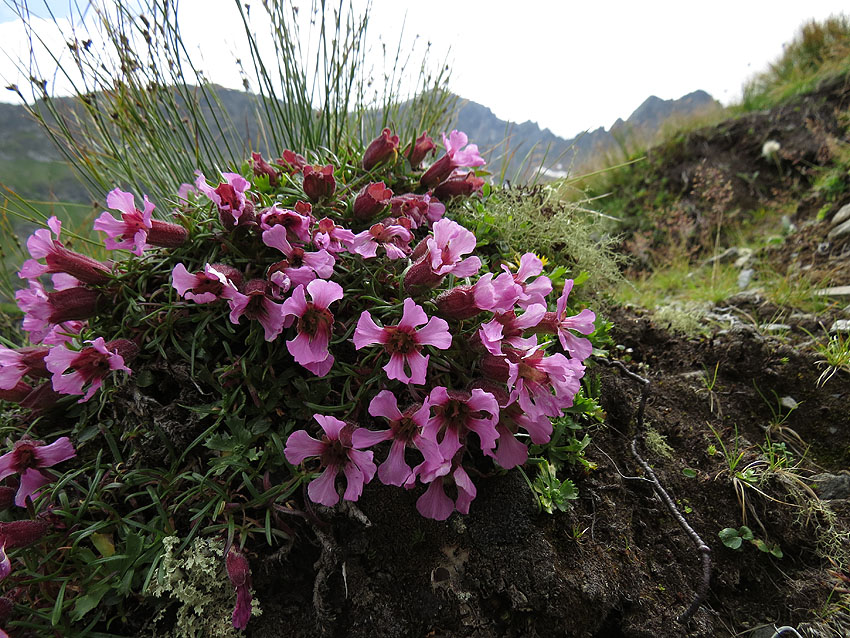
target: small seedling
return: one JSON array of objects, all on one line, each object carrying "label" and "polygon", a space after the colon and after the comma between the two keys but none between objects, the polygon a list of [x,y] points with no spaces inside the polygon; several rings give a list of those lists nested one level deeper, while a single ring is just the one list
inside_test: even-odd
[{"label": "small seedling", "polygon": [[718,535],[725,546],[731,549],[736,550],[741,549],[744,541],[748,541],[758,549],[764,553],[768,553],[777,558],[782,558],[783,554],[777,543],[768,543],[761,539],[755,537],[752,531],[749,527],[743,525],[738,528],[725,528],[720,531]]}]

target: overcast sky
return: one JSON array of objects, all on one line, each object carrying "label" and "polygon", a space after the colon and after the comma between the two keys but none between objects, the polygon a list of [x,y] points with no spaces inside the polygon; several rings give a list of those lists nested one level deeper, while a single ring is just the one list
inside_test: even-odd
[{"label": "overcast sky", "polygon": [[[451,87],[457,94],[491,108],[498,117],[517,122],[531,120],[563,137],[571,137],[583,130],[609,126],[619,117],[625,118],[651,94],[669,100],[701,88],[726,104],[738,98],[744,81],[782,53],[782,47],[808,18],[822,19],[845,10],[847,3],[834,0],[715,0],[709,3],[684,0],[608,1],[528,0],[524,2],[435,0],[373,0],[369,33],[395,45],[403,23],[408,43],[418,34],[420,44],[430,40],[433,59],[440,60],[448,54],[452,72]],[[184,39],[214,82],[241,89],[241,81],[233,63],[234,57],[248,58],[242,40],[241,24],[230,0],[180,0],[180,19]],[[0,80],[24,84],[10,60],[26,54],[20,24],[6,5],[0,5]],[[68,0],[48,0],[57,17],[68,17]],[[58,43],[61,55],[67,55],[63,39],[45,25],[43,31],[48,41]],[[44,16],[42,0],[31,1],[34,12]],[[0,99],[14,102],[14,95],[4,91]],[[359,12],[367,1],[353,0]]]}]

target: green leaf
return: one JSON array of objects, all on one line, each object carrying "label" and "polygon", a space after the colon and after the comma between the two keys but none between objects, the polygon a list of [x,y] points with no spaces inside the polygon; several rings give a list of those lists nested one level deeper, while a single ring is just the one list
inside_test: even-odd
[{"label": "green leaf", "polygon": [[737,529],[732,528],[723,528],[718,534],[723,544],[731,549],[738,550],[742,544],[742,539]]},{"label": "green leaf", "polygon": [[697,471],[691,468],[684,468],[682,471],[683,475],[689,478],[696,478],[697,474]]},{"label": "green leaf", "polygon": [[95,588],[88,593],[77,598],[74,609],[72,613],[72,620],[76,622],[82,619],[85,615],[99,604],[103,597],[109,590],[109,586],[104,583],[99,583]]},{"label": "green leaf", "polygon": [[743,540],[751,541],[754,537],[753,533],[749,527],[745,526],[741,526],[738,530],[739,534]]}]

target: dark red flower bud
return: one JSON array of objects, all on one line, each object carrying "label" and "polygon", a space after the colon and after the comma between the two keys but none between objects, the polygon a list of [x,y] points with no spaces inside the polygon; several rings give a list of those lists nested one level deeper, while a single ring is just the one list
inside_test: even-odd
[{"label": "dark red flower bud", "polygon": [[18,547],[23,547],[34,543],[43,537],[49,531],[49,525],[45,521],[39,520],[19,520],[6,523],[0,523],[0,544],[5,545],[6,550]]},{"label": "dark red flower bud", "polygon": [[243,284],[243,276],[242,272],[232,266],[220,263],[215,263],[210,265],[213,269],[222,274],[232,283],[238,288]]},{"label": "dark red flower bud", "polygon": [[297,201],[294,207],[295,212],[307,217],[312,217],[312,206],[309,202]]},{"label": "dark red flower bud", "polygon": [[185,243],[189,234],[186,229],[178,224],[152,219],[151,221],[152,227],[148,230],[147,239],[147,243],[156,246],[170,248],[178,247]]},{"label": "dark red flower bud", "polygon": [[108,282],[110,270],[109,266],[90,257],[56,245],[54,249],[44,257],[48,268],[47,273],[56,273],[63,272],[71,275],[83,283],[96,285]]},{"label": "dark red flower bud", "polygon": [[487,378],[504,383],[508,381],[510,371],[507,360],[503,357],[500,357],[488,354],[481,360],[480,367],[481,371]]},{"label": "dark red flower bud", "polygon": [[57,400],[62,396],[53,389],[51,382],[45,382],[34,388],[30,388],[26,396],[18,401],[22,407],[33,410],[35,412],[42,412],[54,406]]},{"label": "dark red flower bud", "polygon": [[448,154],[441,156],[420,178],[420,184],[427,188],[433,187],[440,183],[450,176],[456,165]]},{"label": "dark red flower bud", "polygon": [[353,211],[354,217],[360,220],[369,220],[385,209],[388,205],[394,193],[382,182],[374,182],[366,186],[358,193],[353,206]]},{"label": "dark red flower bud", "polygon": [[427,135],[427,132],[423,132],[421,136],[417,138],[415,142],[410,144],[405,151],[405,155],[408,159],[412,169],[417,169],[427,155],[436,149],[436,145],[433,139]]},{"label": "dark red flower bud", "polygon": [[275,163],[284,167],[287,172],[292,175],[302,171],[307,164],[307,160],[301,155],[289,150],[284,150],[281,157],[277,159]]},{"label": "dark red flower bud", "polygon": [[484,179],[477,177],[471,171],[465,174],[458,174],[452,175],[447,179],[438,185],[434,190],[434,195],[444,201],[452,197],[459,196],[468,196],[480,190],[484,183]]},{"label": "dark red flower bud", "polygon": [[369,144],[364,154],[362,165],[365,171],[369,171],[377,165],[388,162],[394,163],[397,157],[399,138],[397,135],[392,135],[389,128],[385,128],[379,136]]},{"label": "dark red flower bud", "polygon": [[19,381],[14,388],[6,390],[0,389],[0,400],[17,403],[21,403],[34,389],[23,381]]},{"label": "dark red flower bud", "polygon": [[47,302],[51,311],[46,320],[53,324],[57,324],[68,321],[84,320],[97,315],[98,307],[103,297],[102,293],[82,286],[78,286],[53,292],[47,294]]},{"label": "dark red flower bud", "polygon": [[336,189],[336,185],[333,173],[333,165],[319,166],[308,166],[303,167],[303,189],[309,200],[315,202],[331,197]]},{"label": "dark red flower bud", "polygon": [[475,304],[473,289],[473,285],[465,285],[455,287],[440,294],[435,300],[439,312],[441,316],[459,320],[470,318],[478,315],[481,311]]},{"label": "dark red flower bud", "polygon": [[443,280],[443,276],[434,273],[427,254],[411,265],[405,274],[403,282],[406,290],[410,293],[415,294],[436,287]]},{"label": "dark red flower bud", "polygon": [[17,351],[21,356],[20,363],[27,367],[24,375],[28,375],[34,377],[49,378],[52,374],[47,370],[44,359],[51,348],[43,346],[26,347],[18,348]]},{"label": "dark red flower bud", "polygon": [[260,153],[252,152],[252,166],[254,175],[259,176],[266,175],[269,179],[269,184],[273,186],[278,186],[279,180],[280,172],[276,170],[264,159]]},{"label": "dark red flower bud", "polygon": [[119,355],[123,358],[125,365],[137,356],[139,352],[139,348],[135,342],[127,339],[117,339],[107,342],[105,345],[108,351]]},{"label": "dark red flower bud", "polygon": [[226,569],[230,580],[234,587],[241,587],[247,585],[250,587],[251,579],[251,575],[250,566],[245,555],[231,547],[226,557]]}]

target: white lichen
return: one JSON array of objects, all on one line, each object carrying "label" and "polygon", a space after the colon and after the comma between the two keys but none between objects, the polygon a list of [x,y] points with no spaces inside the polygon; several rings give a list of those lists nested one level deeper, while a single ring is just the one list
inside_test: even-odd
[{"label": "white lichen", "polygon": [[[243,634],[232,627],[232,614],[236,600],[235,591],[226,574],[222,542],[215,539],[197,539],[180,554],[175,553],[181,541],[175,535],[163,539],[164,554],[155,578],[151,582],[147,593],[160,598],[170,598],[165,602],[178,604],[176,622],[171,630],[159,628],[166,609],[166,603],[153,621],[153,638],[237,638]],[[260,615],[261,611],[256,596],[252,602],[252,617]]]}]

